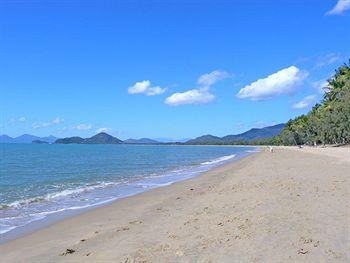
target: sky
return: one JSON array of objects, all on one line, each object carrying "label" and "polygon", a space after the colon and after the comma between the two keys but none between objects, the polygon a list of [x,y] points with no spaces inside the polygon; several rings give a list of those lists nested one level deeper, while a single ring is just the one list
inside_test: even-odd
[{"label": "sky", "polygon": [[87,137],[103,131],[122,139],[147,137],[154,138],[191,138],[205,134],[221,136],[240,133],[254,127],[262,127],[284,122],[309,111],[316,102],[322,99],[327,80],[338,67],[350,59],[350,0],[292,0],[182,1],[92,1],[47,1],[34,0],[20,1],[1,0],[0,5],[0,134],[16,136],[26,133],[41,136],[54,135],[58,137],[78,136]]}]

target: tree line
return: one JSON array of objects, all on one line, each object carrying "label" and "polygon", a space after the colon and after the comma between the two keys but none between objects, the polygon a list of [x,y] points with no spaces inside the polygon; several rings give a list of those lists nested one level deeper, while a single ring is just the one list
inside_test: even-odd
[{"label": "tree line", "polygon": [[309,145],[328,144],[345,144],[350,143],[350,59],[349,62],[338,68],[332,78],[328,80],[328,85],[324,87],[325,91],[322,102],[316,104],[308,114],[299,116],[288,121],[281,133],[278,136],[262,141],[256,143],[261,144],[288,145],[300,145],[305,144]]}]

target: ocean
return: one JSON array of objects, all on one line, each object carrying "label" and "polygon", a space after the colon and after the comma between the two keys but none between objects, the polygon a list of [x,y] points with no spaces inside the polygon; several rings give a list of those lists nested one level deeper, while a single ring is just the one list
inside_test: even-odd
[{"label": "ocean", "polygon": [[38,220],[45,220],[46,217],[71,210],[80,210],[102,205],[115,200],[140,193],[155,188],[168,185],[178,181],[188,179],[232,160],[236,160],[259,150],[253,147],[211,146],[146,145],[70,145],[48,144],[0,144],[0,236]]}]

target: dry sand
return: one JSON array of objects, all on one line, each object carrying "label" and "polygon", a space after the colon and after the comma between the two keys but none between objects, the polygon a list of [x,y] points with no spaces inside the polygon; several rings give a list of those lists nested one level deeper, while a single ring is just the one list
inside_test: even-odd
[{"label": "dry sand", "polygon": [[350,208],[349,204],[350,148],[302,149],[277,148],[273,154],[265,151],[206,173],[196,178],[134,196],[62,221],[39,231],[0,246],[0,262],[205,262],[350,262]]}]

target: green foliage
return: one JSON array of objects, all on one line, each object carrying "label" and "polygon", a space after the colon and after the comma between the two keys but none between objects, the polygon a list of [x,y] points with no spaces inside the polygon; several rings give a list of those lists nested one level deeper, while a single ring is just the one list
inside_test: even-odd
[{"label": "green foliage", "polygon": [[285,145],[316,144],[339,144],[350,143],[350,60],[349,63],[342,66],[337,70],[335,74],[328,82],[328,86],[323,100],[320,104],[316,104],[313,108],[307,115],[303,115],[287,122],[286,126],[275,141]]}]

